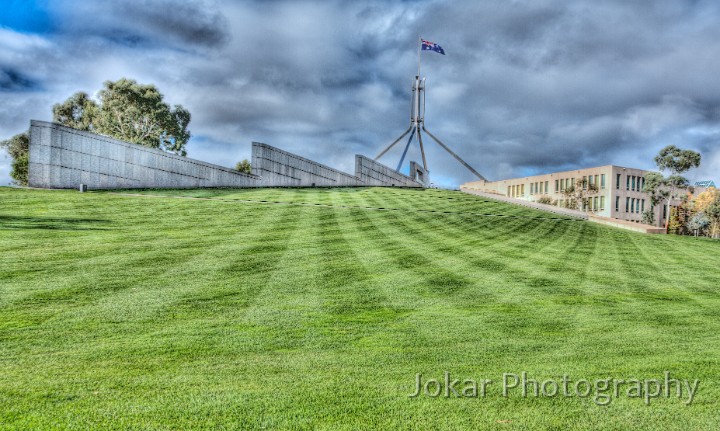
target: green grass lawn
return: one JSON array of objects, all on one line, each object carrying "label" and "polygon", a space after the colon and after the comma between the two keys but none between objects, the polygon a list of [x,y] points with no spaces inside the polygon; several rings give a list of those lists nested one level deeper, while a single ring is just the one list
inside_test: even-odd
[{"label": "green grass lawn", "polygon": [[[0,429],[487,429],[717,429],[720,425],[720,272],[720,242],[684,237],[643,235],[447,191],[372,188],[146,191],[144,196],[0,188]],[[503,397],[499,388],[503,374],[524,372],[534,379],[661,379],[665,370],[677,378],[702,381],[691,405],[675,397],[645,401],[622,394],[606,406],[598,406],[592,397],[522,397],[518,389]],[[493,379],[484,398],[411,397],[417,372],[428,378],[441,378],[446,370],[459,379]]]}]

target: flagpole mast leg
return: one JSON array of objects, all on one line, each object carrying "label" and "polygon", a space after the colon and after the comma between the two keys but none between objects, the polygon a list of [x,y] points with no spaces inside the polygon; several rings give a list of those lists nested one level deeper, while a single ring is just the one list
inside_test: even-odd
[{"label": "flagpole mast leg", "polygon": [[388,146],[375,157],[374,160],[376,161],[380,158],[399,142],[402,139],[409,133],[410,133],[413,127],[412,128],[412,124],[405,132]]},{"label": "flagpole mast leg", "polygon": [[425,132],[437,143],[450,154],[459,162],[480,179],[486,181],[488,180],[478,172],[456,154],[448,147],[444,144],[436,137],[426,129],[423,124],[422,130]]},{"label": "flagpole mast leg", "polygon": [[401,167],[410,145],[412,141],[413,137],[415,133],[415,129],[413,129],[412,133],[411,133],[399,162],[396,169],[396,172],[400,172]]}]

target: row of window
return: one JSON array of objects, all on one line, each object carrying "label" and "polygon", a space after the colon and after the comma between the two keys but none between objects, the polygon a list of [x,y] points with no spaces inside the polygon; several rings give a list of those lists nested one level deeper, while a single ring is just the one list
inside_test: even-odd
[{"label": "row of window", "polygon": [[588,191],[588,187],[596,186],[600,189],[605,189],[606,185],[606,174],[597,175],[583,176],[583,189]]},{"label": "row of window", "polygon": [[605,196],[596,196],[592,198],[589,198],[583,202],[583,211],[588,211],[595,212],[604,211],[605,207]]},{"label": "row of window", "polygon": [[[600,175],[588,176],[584,176],[582,182],[584,190],[587,190],[589,186],[597,185],[599,189],[605,189],[606,183],[606,177],[605,173]],[[543,182],[535,182],[529,183],[529,195],[542,194],[549,194],[549,181],[545,181]],[[575,178],[555,179],[555,184],[554,193],[561,193],[575,185]],[[507,196],[512,197],[520,197],[525,195],[525,184],[507,186]]]},{"label": "row of window", "polygon": [[549,181],[545,181],[544,183],[542,182],[538,182],[530,183],[530,195],[537,194],[547,194],[548,192],[549,185]]},{"label": "row of window", "polygon": [[[641,213],[645,211],[645,199],[640,199],[636,198],[626,197],[625,210],[626,213]],[[615,211],[620,212],[620,196],[616,196]]]},{"label": "row of window", "polygon": [[555,193],[562,192],[563,192],[567,189],[569,189],[574,183],[575,185],[575,178],[567,178],[563,179],[555,180]]},{"label": "row of window", "polygon": [[[582,181],[583,189],[587,191],[589,187],[595,186],[599,189],[605,189],[606,185],[606,174],[600,174],[598,175],[583,176]],[[555,193],[563,192],[576,184],[575,178],[567,178],[555,180]]]},{"label": "row of window", "polygon": [[521,185],[516,185],[508,186],[507,196],[511,197],[515,197],[524,196],[525,194],[525,185],[523,184]]},{"label": "row of window", "polygon": [[[626,178],[626,190],[637,191],[643,191],[645,184],[645,178],[641,176],[627,175]],[[618,173],[616,180],[616,189],[620,190],[621,185],[621,181],[622,175]]]}]

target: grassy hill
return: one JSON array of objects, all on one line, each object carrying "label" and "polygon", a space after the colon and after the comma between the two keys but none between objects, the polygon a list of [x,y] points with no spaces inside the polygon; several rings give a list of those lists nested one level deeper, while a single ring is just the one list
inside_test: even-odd
[{"label": "grassy hill", "polygon": [[[714,429],[720,424],[718,373],[720,369],[720,242],[671,236],[647,236],[446,191],[391,189],[298,189],[153,191],[141,196],[0,188],[0,429],[235,429],[239,428],[376,429]],[[524,372],[534,379],[662,379],[665,370],[677,378],[702,381],[691,406],[676,397],[645,400],[622,395],[601,407],[590,397],[524,397],[515,389],[506,398],[499,392],[503,374]],[[411,397],[417,373],[440,380],[446,370],[456,379],[493,379],[485,398]]]}]

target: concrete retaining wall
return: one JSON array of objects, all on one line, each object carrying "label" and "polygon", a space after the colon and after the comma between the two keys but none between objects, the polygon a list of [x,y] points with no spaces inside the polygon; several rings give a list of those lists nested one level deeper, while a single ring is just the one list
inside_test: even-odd
[{"label": "concrete retaining wall", "polygon": [[76,188],[81,184],[86,184],[90,189],[156,188],[250,187],[311,187],[382,186],[423,187],[421,183],[361,155],[356,156],[356,175],[352,175],[262,143],[252,143],[252,176],[224,167],[125,142],[89,132],[77,130],[57,124],[31,120],[30,135],[29,186],[41,188]]},{"label": "concrete retaining wall", "polygon": [[589,220],[593,222],[632,231],[649,234],[666,234],[666,230],[664,228],[628,221],[593,215],[589,215]]},{"label": "concrete retaining wall", "polygon": [[361,181],[363,185],[376,186],[391,186],[414,187],[422,187],[422,184],[405,175],[362,155],[356,155],[356,176]]},{"label": "concrete retaining wall", "polygon": [[252,146],[252,162],[253,174],[262,177],[262,185],[283,187],[314,186],[323,187],[364,185],[356,177],[313,161],[265,144],[254,142]]},{"label": "concrete retaining wall", "polygon": [[163,151],[121,141],[108,137],[47,122],[32,121],[30,131],[31,142],[29,156],[29,186],[43,188],[76,188],[81,184],[86,184],[92,189],[153,188],[243,187],[255,187],[259,185],[259,177],[241,173],[231,169],[180,156]]}]

